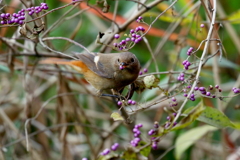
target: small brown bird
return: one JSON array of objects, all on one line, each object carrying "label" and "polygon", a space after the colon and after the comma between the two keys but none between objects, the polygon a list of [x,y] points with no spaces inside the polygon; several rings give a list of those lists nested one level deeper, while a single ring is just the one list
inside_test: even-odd
[{"label": "small brown bird", "polygon": [[79,60],[67,61],[57,61],[49,60],[44,60],[39,63],[61,64],[70,65],[78,71],[83,74],[85,78],[92,86],[98,90],[98,94],[101,94],[103,90],[112,89],[117,92],[119,91],[136,80],[139,74],[140,69],[140,65],[139,61],[135,55],[129,52],[125,52],[121,53],[107,53],[109,54],[93,53],[91,54],[87,53],[79,54],[78,56]]}]

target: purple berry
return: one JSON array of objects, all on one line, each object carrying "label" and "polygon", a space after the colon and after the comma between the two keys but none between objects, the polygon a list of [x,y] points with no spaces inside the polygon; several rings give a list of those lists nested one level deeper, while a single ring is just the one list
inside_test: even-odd
[{"label": "purple berry", "polygon": [[41,6],[47,6],[47,3],[41,3]]},{"label": "purple berry", "polygon": [[159,128],[159,126],[158,122],[155,122],[154,124],[154,128]]},{"label": "purple berry", "polygon": [[135,132],[134,137],[139,137],[140,134],[136,133]]},{"label": "purple berry", "polygon": [[140,35],[136,35],[136,38],[142,37]]},{"label": "purple berry", "polygon": [[209,90],[212,90],[213,88],[213,86],[211,84],[209,87]]},{"label": "purple berry", "polygon": [[30,11],[28,14],[31,16],[33,13],[34,15],[34,11]]},{"label": "purple berry", "polygon": [[121,103],[123,102],[119,101],[118,100],[117,105],[121,106],[123,104]]},{"label": "purple berry", "polygon": [[5,21],[2,20],[0,23],[3,25],[6,24]]},{"label": "purple berry", "polygon": [[116,39],[120,38],[120,35],[119,34],[115,34],[114,37]]},{"label": "purple berry", "polygon": [[113,43],[113,46],[116,47],[119,45],[117,43]]},{"label": "purple berry", "polygon": [[131,40],[130,38],[126,38],[126,40],[127,42]]},{"label": "purple berry", "polygon": [[141,41],[142,39],[142,37],[137,38],[138,41]]},{"label": "purple berry", "polygon": [[19,20],[18,22],[21,26],[23,24],[23,20]]},{"label": "purple berry", "polygon": [[132,28],[130,31],[131,34],[135,32],[134,28],[133,30]]},{"label": "purple berry", "polygon": [[144,73],[148,72],[148,69],[146,68],[145,67],[143,71]]},{"label": "purple berry", "polygon": [[135,133],[139,131],[138,128],[134,127],[136,128],[133,128],[133,132]]},{"label": "purple berry", "polygon": [[196,92],[199,88],[198,87],[194,87],[194,89]]},{"label": "purple berry", "polygon": [[203,87],[199,87],[199,91],[205,91],[205,88]]},{"label": "purple berry", "polygon": [[175,103],[176,99],[175,97],[174,97],[172,97],[172,101],[174,101]]},{"label": "purple berry", "polygon": [[140,70],[139,75],[142,75],[144,73],[141,71]]},{"label": "purple berry", "polygon": [[119,145],[120,144],[116,143],[112,145],[111,148],[112,151],[116,151],[119,146]]},{"label": "purple berry", "polygon": [[21,16],[17,19],[24,20],[25,20],[25,16]]},{"label": "purple berry", "polygon": [[201,24],[200,27],[203,28],[204,28],[204,24]]},{"label": "purple berry", "polygon": [[137,102],[133,100],[131,103],[133,105],[137,104],[135,103]]},{"label": "purple berry", "polygon": [[192,94],[191,93],[190,98],[194,98],[195,96],[196,95]]},{"label": "purple berry", "polygon": [[188,60],[186,63],[186,66],[190,66],[191,64]]},{"label": "purple berry", "polygon": [[84,157],[84,158],[81,159],[83,160],[88,160],[88,159]]},{"label": "purple berry", "polygon": [[139,43],[139,40],[137,39],[135,39],[134,43]]},{"label": "purple berry", "polygon": [[135,42],[135,38],[133,37],[132,36],[131,41]]},{"label": "purple berry", "polygon": [[128,104],[131,104],[132,102],[132,100],[130,98],[128,101]]},{"label": "purple berry", "polygon": [[157,143],[156,142],[154,143],[153,141],[152,148],[152,149],[157,150]]},{"label": "purple berry", "polygon": [[0,17],[3,18],[5,18],[5,13],[1,13]]},{"label": "purple berry", "polygon": [[123,40],[121,41],[122,45],[125,45],[127,43],[125,42],[127,41]]},{"label": "purple berry", "polygon": [[184,81],[185,78],[184,77],[180,77],[180,81]]},{"label": "purple berry", "polygon": [[206,96],[210,96],[212,94],[210,92],[206,92]]},{"label": "purple berry", "polygon": [[46,10],[50,7],[47,6],[43,6],[43,9]]},{"label": "purple berry", "polygon": [[149,130],[148,135],[150,136],[154,134],[155,134],[155,130],[154,129],[150,129],[152,130]]},{"label": "purple berry", "polygon": [[145,29],[141,26],[138,27],[140,31],[143,31]]},{"label": "purple berry", "polygon": [[171,120],[171,117],[169,116],[168,115],[166,119],[168,120]]},{"label": "purple berry", "polygon": [[190,98],[191,101],[195,101],[195,98],[193,97]]},{"label": "purple berry", "polygon": [[184,93],[183,96],[186,97],[189,95],[186,93]]},{"label": "purple berry", "polygon": [[139,15],[138,20],[142,20],[142,17],[140,16]]},{"label": "purple berry", "polygon": [[185,60],[181,63],[184,65],[186,64],[187,60]]},{"label": "purple berry", "polygon": [[170,126],[170,122],[167,122],[164,127],[167,128]]},{"label": "purple berry", "polygon": [[139,128],[138,129],[144,126],[142,125],[144,124],[138,123],[140,124],[136,124],[135,127],[135,128]]},{"label": "purple berry", "polygon": [[105,156],[106,155],[110,153],[110,149],[106,148],[108,149],[106,149],[102,152]]},{"label": "purple berry", "polygon": [[8,19],[10,17],[10,13],[6,13],[5,15]]},{"label": "purple berry", "polygon": [[215,88],[218,89],[219,87],[219,85],[215,85]]},{"label": "purple berry", "polygon": [[136,38],[136,34],[134,33],[130,36]]}]

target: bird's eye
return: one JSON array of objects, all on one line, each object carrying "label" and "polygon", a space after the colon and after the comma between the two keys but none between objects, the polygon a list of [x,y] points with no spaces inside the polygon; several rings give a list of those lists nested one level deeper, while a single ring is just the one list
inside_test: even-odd
[{"label": "bird's eye", "polygon": [[131,62],[134,62],[134,58],[131,58]]},{"label": "bird's eye", "polygon": [[118,62],[121,62],[119,61],[121,60],[117,59]]}]

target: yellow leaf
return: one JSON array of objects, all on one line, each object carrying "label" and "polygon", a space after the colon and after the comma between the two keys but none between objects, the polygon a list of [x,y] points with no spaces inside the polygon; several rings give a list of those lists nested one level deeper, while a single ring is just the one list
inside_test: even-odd
[{"label": "yellow leaf", "polygon": [[119,120],[123,121],[125,119],[117,112],[113,112],[111,115],[111,119],[112,117],[114,121],[119,121]]}]

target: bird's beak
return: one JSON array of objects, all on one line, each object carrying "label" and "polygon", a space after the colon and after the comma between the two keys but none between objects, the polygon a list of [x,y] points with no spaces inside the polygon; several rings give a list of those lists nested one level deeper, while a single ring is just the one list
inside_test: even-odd
[{"label": "bird's beak", "polygon": [[128,64],[124,62],[123,62],[121,63],[120,64],[120,68],[119,66],[120,70],[121,70],[125,68],[126,68],[126,67]]}]

